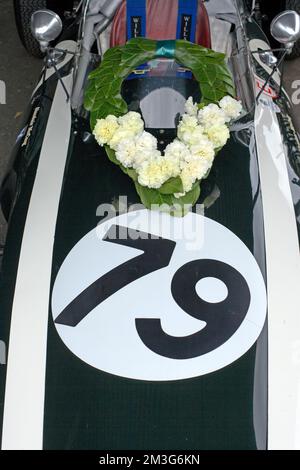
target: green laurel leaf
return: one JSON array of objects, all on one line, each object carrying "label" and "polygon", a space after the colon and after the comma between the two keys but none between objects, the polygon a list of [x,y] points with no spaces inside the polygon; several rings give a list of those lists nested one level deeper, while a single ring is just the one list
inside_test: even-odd
[{"label": "green laurel leaf", "polygon": [[180,193],[184,192],[182,181],[180,177],[181,176],[179,176],[175,178],[171,178],[167,181],[160,187],[158,191],[162,194],[166,195],[169,194]]}]

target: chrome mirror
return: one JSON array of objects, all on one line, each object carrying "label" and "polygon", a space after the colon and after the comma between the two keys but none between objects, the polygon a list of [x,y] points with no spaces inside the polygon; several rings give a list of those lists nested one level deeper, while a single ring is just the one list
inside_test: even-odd
[{"label": "chrome mirror", "polygon": [[285,46],[286,49],[292,49],[295,43],[300,37],[300,15],[296,11],[292,10],[288,10],[281,13],[274,18],[271,24],[271,33],[274,39]]},{"label": "chrome mirror", "polygon": [[61,34],[63,27],[62,22],[60,18],[57,14],[50,10],[45,9],[43,10],[39,10],[33,13],[31,19],[31,30],[33,35],[40,45],[42,52],[45,52],[50,42],[54,40]]}]

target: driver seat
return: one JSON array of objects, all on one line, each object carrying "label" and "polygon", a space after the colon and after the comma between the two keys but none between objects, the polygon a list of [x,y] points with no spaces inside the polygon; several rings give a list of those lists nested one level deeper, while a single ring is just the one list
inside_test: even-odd
[{"label": "driver seat", "polygon": [[[179,10],[179,0],[146,0],[146,32],[145,37],[156,40],[174,40],[177,36],[177,30]],[[123,45],[127,42],[127,1],[123,0],[114,18],[111,33],[110,46],[113,47]],[[202,0],[198,0],[198,5],[196,27],[195,43],[207,48],[211,48],[211,43],[210,26],[208,14],[204,4]]]}]

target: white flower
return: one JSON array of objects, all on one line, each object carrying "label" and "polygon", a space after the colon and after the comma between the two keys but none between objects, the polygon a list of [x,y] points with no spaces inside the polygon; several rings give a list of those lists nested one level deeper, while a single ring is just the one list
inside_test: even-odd
[{"label": "white flower", "polygon": [[215,149],[216,149],[220,148],[224,146],[228,140],[230,136],[229,128],[225,125],[214,125],[206,130],[206,134],[208,138],[212,143]]},{"label": "white flower", "polygon": [[147,162],[139,168],[138,173],[138,181],[142,186],[146,186],[150,188],[157,189],[161,187],[169,178],[166,167],[162,163],[163,158],[161,155],[157,158],[154,158]]},{"label": "white flower", "polygon": [[116,130],[116,131],[113,136],[109,142],[109,146],[114,150],[117,150],[120,143],[123,141],[131,139],[134,140],[135,134],[132,130],[129,130],[121,126]]},{"label": "white flower", "polygon": [[165,175],[166,181],[171,178],[179,176],[181,169],[181,163],[179,158],[172,156],[174,155],[170,155],[166,156],[166,155],[162,158],[161,165],[161,170],[164,175]]},{"label": "white flower", "polygon": [[151,134],[145,131],[143,133],[135,138],[136,152],[133,164],[133,168],[137,169],[148,160],[155,158],[161,155],[157,148],[157,139]]},{"label": "white flower", "polygon": [[194,131],[198,125],[197,117],[184,114],[180,123],[178,127],[177,135],[180,140],[184,141],[184,135],[190,133]]},{"label": "white flower", "polygon": [[184,193],[178,193],[179,197],[183,194],[185,194],[191,191],[192,188],[194,183],[195,183],[196,179],[186,167],[181,174],[181,178],[183,186]]},{"label": "white flower", "polygon": [[241,113],[243,108],[241,102],[238,101],[229,96],[225,96],[219,103],[221,108],[222,108],[226,115],[227,121],[228,122],[239,117]]},{"label": "white flower", "polygon": [[181,170],[178,159],[171,157],[162,156],[158,151],[153,151],[155,152],[151,158],[138,168],[138,181],[142,186],[146,186],[150,188],[158,189],[170,178],[179,176]]},{"label": "white flower", "polygon": [[153,135],[148,132],[144,131],[141,135],[136,138],[136,143],[137,151],[142,151],[153,150],[157,149],[157,140]]},{"label": "white flower", "polygon": [[202,159],[195,156],[187,163],[182,172],[180,176],[183,184],[184,193],[191,191],[193,185],[197,180],[201,180],[206,174],[209,168],[206,161]]},{"label": "white flower", "polygon": [[192,97],[189,97],[185,104],[185,111],[188,115],[196,117],[198,112],[198,107],[197,103],[194,103]]},{"label": "white flower", "polygon": [[128,168],[133,166],[134,161],[136,153],[136,147],[135,140],[133,139],[128,139],[126,140],[122,140],[119,144],[116,151],[116,157],[124,167]]},{"label": "white flower", "polygon": [[102,146],[105,144],[109,144],[110,141],[119,127],[118,120],[115,116],[111,115],[110,115],[103,119],[98,119],[96,123],[96,125],[93,131],[93,133],[98,143]]},{"label": "white flower", "polygon": [[142,133],[144,129],[144,123],[140,114],[132,111],[130,112],[129,112],[125,115],[119,118],[119,123],[122,128],[132,132],[136,135],[138,135]]},{"label": "white flower", "polygon": [[178,166],[183,166],[186,160],[187,161],[188,160],[191,154],[189,148],[182,142],[177,139],[170,144],[166,147],[165,153],[165,157],[168,158],[172,158],[177,161]]},{"label": "white flower", "polygon": [[157,158],[161,156],[161,154],[159,150],[153,149],[149,149],[151,150],[147,150],[141,151],[142,150],[137,151],[134,158],[133,167],[138,171],[141,166],[146,162]]},{"label": "white flower", "polygon": [[212,126],[217,125],[221,125],[225,124],[227,117],[224,110],[219,107],[218,105],[214,104],[209,104],[199,111],[198,115],[199,123],[206,129]]},{"label": "white flower", "polygon": [[213,143],[206,137],[204,137],[196,144],[191,146],[190,151],[191,149],[191,155],[202,159],[206,161],[208,165],[212,165],[215,156],[215,152]]},{"label": "white flower", "polygon": [[188,127],[189,128],[193,128],[197,127],[198,123],[197,117],[195,116],[191,116],[187,114],[183,114],[182,118],[181,119],[181,124]]},{"label": "white flower", "polygon": [[190,147],[190,146],[198,144],[204,138],[205,138],[204,132],[204,128],[202,126],[198,125],[198,126],[190,131],[185,132],[182,137],[182,139],[187,146]]}]

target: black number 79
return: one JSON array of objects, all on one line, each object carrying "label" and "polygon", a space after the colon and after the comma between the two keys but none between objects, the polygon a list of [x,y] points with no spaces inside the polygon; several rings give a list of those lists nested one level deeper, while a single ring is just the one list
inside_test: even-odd
[{"label": "black number 79", "polygon": [[[160,319],[135,319],[137,332],[142,342],[152,351],[162,356],[174,359],[188,359],[198,357],[211,351],[222,345],[235,333],[242,323],[248,311],[251,299],[249,287],[245,279],[235,268],[221,261],[209,259],[197,259],[182,266],[175,274],[171,282],[171,289],[172,295],[177,304],[189,315],[206,323],[204,328],[192,335],[177,337],[169,335],[163,330]],[[112,225],[103,240],[109,242],[141,250],[143,253],[129,260],[115,268],[98,279],[74,299],[61,313],[54,322],[74,328],[93,310],[105,300],[129,284],[151,273],[169,266],[176,244],[176,242],[125,227]],[[228,290],[228,297],[220,303],[210,303],[200,298],[196,291],[196,284],[202,279],[208,277],[216,278],[224,282]]]}]

